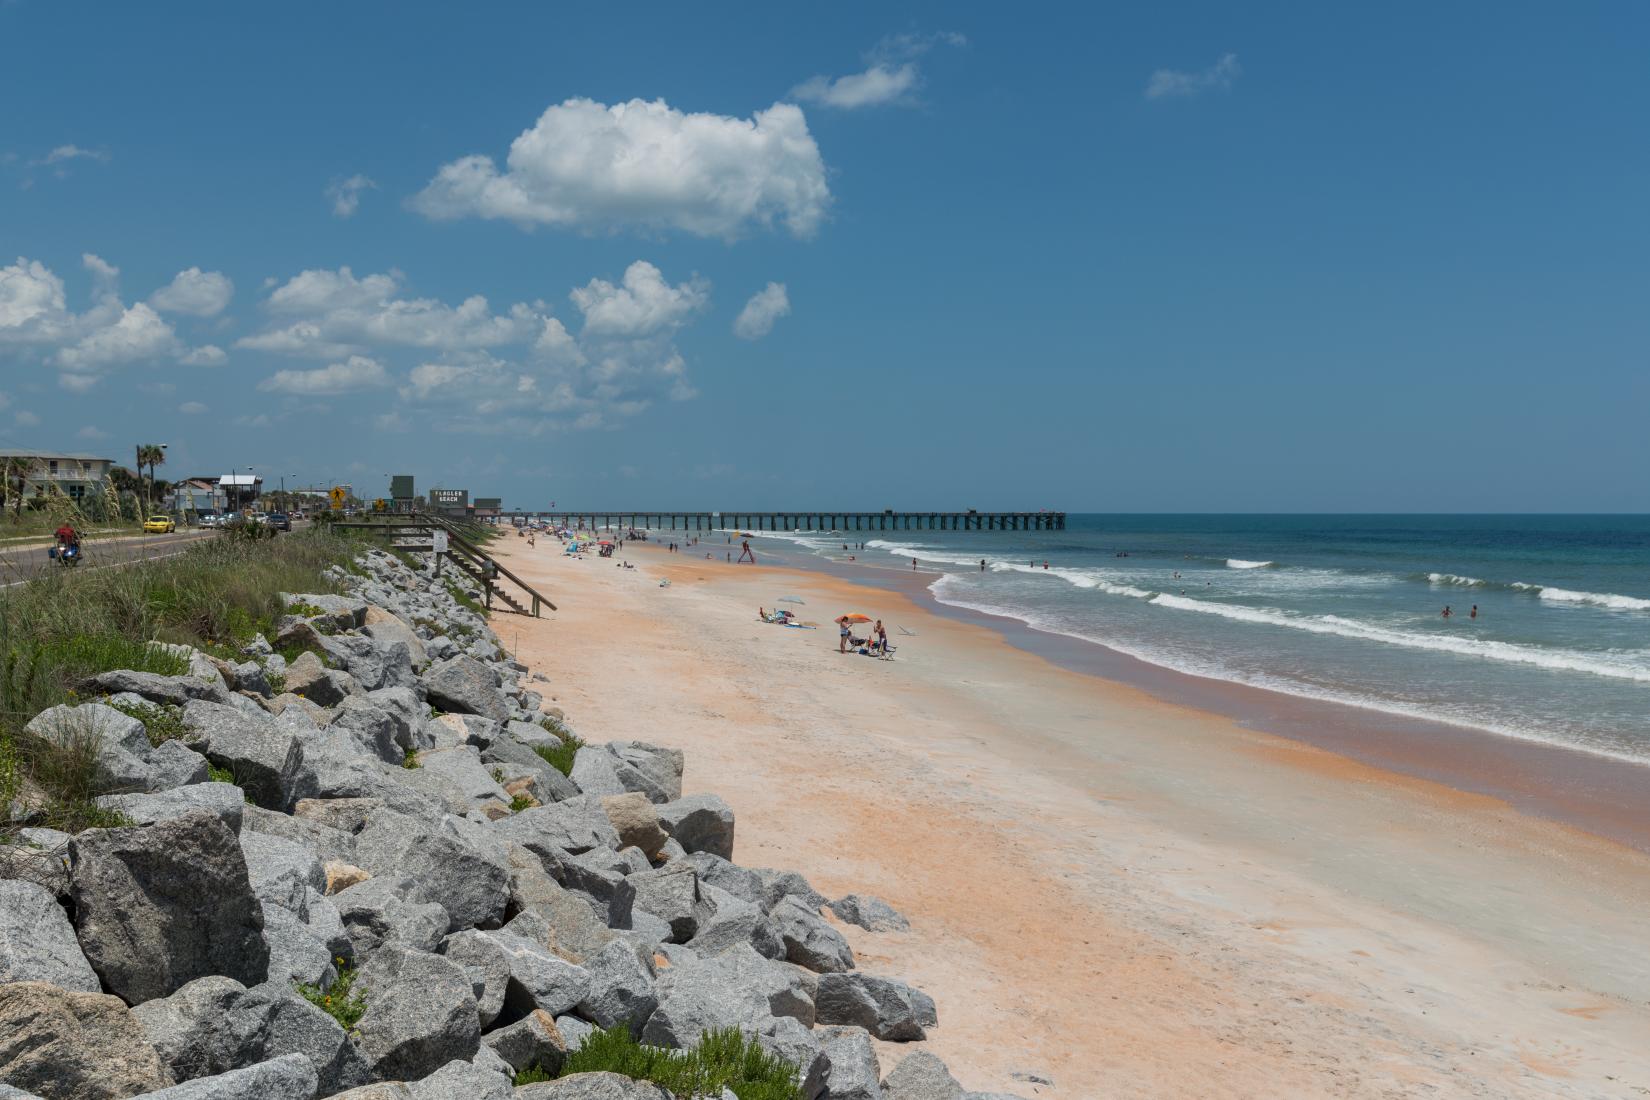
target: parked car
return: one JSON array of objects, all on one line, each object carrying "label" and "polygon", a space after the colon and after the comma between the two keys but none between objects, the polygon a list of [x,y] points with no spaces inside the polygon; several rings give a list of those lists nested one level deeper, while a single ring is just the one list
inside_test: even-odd
[{"label": "parked car", "polygon": [[292,531],[291,517],[286,513],[280,512],[271,512],[264,515],[264,521],[273,528],[283,531]]},{"label": "parked car", "polygon": [[172,516],[158,515],[149,517],[142,526],[145,533],[173,533],[176,528],[176,524]]}]

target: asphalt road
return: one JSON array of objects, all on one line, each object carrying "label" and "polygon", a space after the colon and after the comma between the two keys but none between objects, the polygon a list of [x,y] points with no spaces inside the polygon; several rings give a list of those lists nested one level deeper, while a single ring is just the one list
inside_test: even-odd
[{"label": "asphalt road", "polygon": [[[93,540],[82,544],[83,560],[73,569],[80,570],[169,557],[180,553],[193,541],[215,535],[215,531],[194,529],[165,534],[144,535],[126,538]],[[50,545],[37,545],[26,547],[0,550],[0,587],[28,581],[47,568],[61,568],[49,556]]]}]

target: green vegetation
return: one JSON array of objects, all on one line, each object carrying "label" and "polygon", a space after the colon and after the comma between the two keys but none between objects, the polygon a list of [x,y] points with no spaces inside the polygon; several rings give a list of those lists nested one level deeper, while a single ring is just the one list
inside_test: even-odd
[{"label": "green vegetation", "polygon": [[303,997],[335,1019],[346,1032],[352,1031],[366,1011],[367,1005],[363,995],[352,990],[357,972],[341,957],[335,957],[334,964],[337,970],[337,976],[330,988],[325,990],[315,985],[296,983],[296,989]]},{"label": "green vegetation", "polygon": [[[284,610],[280,592],[336,590],[322,575],[326,566],[348,561],[360,546],[354,539],[308,532],[275,541],[203,540],[176,557],[119,569],[50,570],[30,582],[0,591],[0,793],[24,798],[49,825],[68,831],[115,822],[91,800],[107,791],[98,782],[92,738],[60,737],[49,740],[28,735],[24,727],[34,715],[57,704],[81,702],[75,693],[87,677],[117,668],[175,676],[188,672],[188,660],[151,642],[179,643],[232,656],[257,632],[267,632]],[[135,713],[155,744],[178,734],[177,718],[163,710]]]},{"label": "green vegetation", "polygon": [[[802,1100],[797,1066],[762,1049],[756,1041],[731,1028],[706,1032],[694,1049],[679,1051],[642,1044],[632,1036],[627,1023],[591,1033],[579,1048],[569,1054],[558,1076],[604,1071],[654,1083],[677,1096],[715,1096],[728,1088],[741,1100]],[[518,1076],[517,1083],[527,1083]]]},{"label": "green vegetation", "polygon": [[421,767],[417,752],[411,749],[405,750],[402,767],[407,770],[414,770]]},{"label": "green vegetation", "polygon": [[442,581],[447,590],[458,604],[484,617],[487,613],[482,604],[467,594],[460,586],[450,579],[443,577]]},{"label": "green vegetation", "polygon": [[232,770],[208,763],[208,769],[209,781],[216,783],[223,783],[233,785],[238,785]]},{"label": "green vegetation", "polygon": [[554,745],[533,745],[533,751],[549,764],[565,775],[570,776],[579,744],[564,741]]},{"label": "green vegetation", "polygon": [[312,618],[326,613],[325,609],[299,600],[288,605],[285,611],[289,614],[305,618]]},{"label": "green vegetation", "polygon": [[552,1074],[535,1064],[515,1074],[513,1081],[514,1087],[520,1087],[524,1085],[550,1081],[554,1079]]},{"label": "green vegetation", "polygon": [[139,702],[135,703],[109,703],[113,708],[141,721],[151,744],[157,748],[166,741],[182,737],[186,731],[183,724],[181,708],[173,705]]},{"label": "green vegetation", "polygon": [[537,806],[538,802],[532,797],[524,793],[518,793],[512,796],[510,807],[512,813],[518,813]]}]

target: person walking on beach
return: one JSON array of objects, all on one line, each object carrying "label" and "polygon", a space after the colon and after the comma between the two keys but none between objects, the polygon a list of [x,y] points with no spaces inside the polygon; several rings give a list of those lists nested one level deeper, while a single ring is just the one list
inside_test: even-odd
[{"label": "person walking on beach", "polygon": [[843,615],[836,620],[839,627],[839,653],[846,653],[847,646],[850,638],[851,630],[850,624],[846,615]]},{"label": "person walking on beach", "polygon": [[912,560],[912,567],[913,571],[916,571],[918,566],[918,559],[914,558]]},{"label": "person walking on beach", "polygon": [[751,564],[755,564],[756,560],[748,540],[743,540],[741,556],[738,560],[741,564],[748,560]]}]

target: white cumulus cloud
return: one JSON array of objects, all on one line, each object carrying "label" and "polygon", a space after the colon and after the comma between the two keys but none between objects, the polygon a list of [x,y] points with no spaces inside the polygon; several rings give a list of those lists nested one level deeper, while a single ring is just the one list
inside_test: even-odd
[{"label": "white cumulus cloud", "polygon": [[701,236],[733,239],[752,227],[782,223],[795,237],[811,237],[823,219],[831,201],[822,158],[800,107],[780,102],[747,118],[679,111],[662,100],[633,100],[608,106],[583,97],[550,106],[536,123],[513,140],[503,172],[489,155],[470,155],[444,165],[410,205],[432,219],[475,217],[509,220],[525,228],[543,224],[595,232],[631,228],[647,231],[677,230]]},{"label": "white cumulus cloud", "polygon": [[170,284],[151,295],[148,301],[158,310],[204,317],[215,316],[228,306],[233,294],[233,283],[226,275],[215,271],[203,271],[198,267],[191,267],[178,273]]},{"label": "white cumulus cloud", "polygon": [[1194,72],[1160,69],[1152,73],[1144,92],[1146,99],[1189,98],[1211,90],[1227,91],[1242,71],[1235,53],[1227,53],[1209,68]]},{"label": "white cumulus cloud", "polygon": [[183,403],[178,407],[178,411],[183,414],[190,415],[202,414],[209,411],[209,407],[203,403],[196,401],[188,401]]},{"label": "white cumulus cloud", "polygon": [[331,200],[334,216],[341,218],[349,218],[357,212],[363,192],[367,190],[376,190],[378,186],[373,180],[361,173],[348,178],[332,182],[325,190],[326,197]]},{"label": "white cumulus cloud", "polygon": [[241,348],[327,358],[339,357],[384,344],[443,350],[475,349],[525,341],[540,336],[545,323],[541,312],[526,304],[517,304],[504,314],[492,314],[486,298],[475,294],[454,307],[435,299],[401,297],[399,271],[356,278],[348,266],[335,270],[307,270],[274,289],[266,303],[270,313],[292,319],[236,343]]},{"label": "white cumulus cloud", "polygon": [[213,366],[220,365],[227,360],[227,355],[222,349],[214,345],[204,345],[199,347],[192,349],[180,357],[180,362],[186,365]]},{"label": "white cumulus cloud", "polygon": [[593,278],[585,287],[574,289],[569,296],[584,316],[584,334],[630,337],[648,336],[680,325],[709,302],[708,284],[696,278],[675,286],[670,285],[657,267],[646,261],[637,260],[628,267],[619,285]]},{"label": "white cumulus cloud", "polygon": [[789,314],[791,310],[786,287],[783,283],[769,282],[766,287],[750,298],[734,321],[732,332],[741,339],[756,340],[765,336],[771,331],[776,320]]},{"label": "white cumulus cloud", "polygon": [[281,370],[257,384],[259,390],[305,396],[339,394],[388,385],[390,380],[382,364],[370,357],[355,355],[344,361],[313,370]]}]

